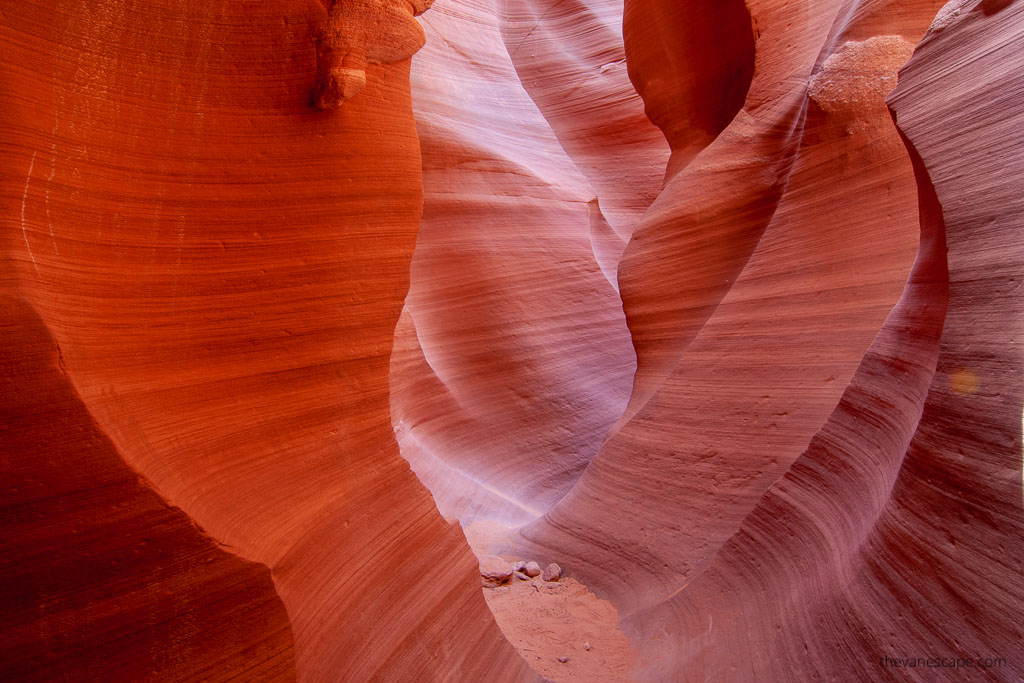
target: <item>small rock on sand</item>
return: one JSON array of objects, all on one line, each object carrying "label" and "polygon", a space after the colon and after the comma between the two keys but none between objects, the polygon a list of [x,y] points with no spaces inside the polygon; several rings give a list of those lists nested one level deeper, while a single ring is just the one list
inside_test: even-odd
[{"label": "small rock on sand", "polygon": [[589,643],[590,642],[584,642],[583,647],[584,650],[586,651],[590,651],[591,647]]},{"label": "small rock on sand", "polygon": [[524,573],[520,571],[515,571],[515,575],[517,579],[525,581],[529,581],[530,579],[531,578]]},{"label": "small rock on sand", "polygon": [[541,574],[541,570],[539,564],[534,561],[530,561],[525,564],[524,571],[525,574],[530,577],[535,577]]},{"label": "small rock on sand", "polygon": [[492,555],[486,555],[480,558],[479,565],[479,569],[483,585],[486,586],[498,586],[508,581],[512,577],[513,573],[512,564],[499,557]]},{"label": "small rock on sand", "polygon": [[564,655],[557,658],[560,663],[567,663],[569,659],[568,655]]},{"label": "small rock on sand", "polygon": [[516,561],[512,563],[512,567],[513,571],[518,572],[523,572],[526,565],[525,561],[519,560],[521,561]]},{"label": "small rock on sand", "polygon": [[556,582],[560,580],[562,573],[561,567],[555,563],[550,563],[544,570],[541,577],[544,581]]}]

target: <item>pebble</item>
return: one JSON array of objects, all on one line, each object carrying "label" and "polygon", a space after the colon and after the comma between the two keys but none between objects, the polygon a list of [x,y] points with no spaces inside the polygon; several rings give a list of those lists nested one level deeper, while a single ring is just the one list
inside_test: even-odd
[{"label": "pebble", "polygon": [[544,570],[541,577],[544,581],[552,582],[556,582],[560,580],[562,573],[561,567],[555,563],[550,563]]},{"label": "pebble", "polygon": [[536,561],[531,561],[526,563],[523,570],[525,574],[530,577],[535,577],[541,574],[541,570],[539,565]]},{"label": "pebble", "polygon": [[583,647],[584,650],[586,651],[590,651],[591,649],[589,642],[584,642]]},{"label": "pebble", "polygon": [[569,659],[568,655],[564,655],[557,658],[560,663],[567,663]]},{"label": "pebble", "polygon": [[479,569],[483,585],[492,587],[500,585],[511,579],[513,574],[512,565],[501,558],[493,555],[487,555],[480,558],[479,563]]}]

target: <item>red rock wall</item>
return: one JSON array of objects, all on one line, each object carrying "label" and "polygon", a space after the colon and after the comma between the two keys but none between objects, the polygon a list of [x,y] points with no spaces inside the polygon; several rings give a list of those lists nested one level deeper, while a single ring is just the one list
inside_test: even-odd
[{"label": "red rock wall", "polygon": [[[211,679],[240,675],[239,659],[256,675],[307,680],[428,680],[454,673],[475,680],[532,675],[499,632],[480,594],[475,561],[459,531],[445,523],[397,450],[388,417],[388,355],[405,292],[421,207],[420,157],[409,94],[408,63],[367,66],[367,87],[337,112],[314,108],[316,29],[327,15],[321,3],[157,2],[141,5],[113,1],[7,3],[1,16],[5,71],[0,85],[4,294],[26,300],[60,348],[69,383],[55,399],[74,392],[96,423],[91,432],[68,434],[52,457],[73,460],[76,486],[102,486],[101,454],[122,480],[137,470],[146,484],[108,494],[146,502],[130,538],[95,550],[79,535],[61,549],[26,542],[8,548],[7,563],[31,569],[35,552],[112,562],[129,550],[158,512],[169,520],[152,541],[166,560],[142,565],[116,606],[129,612],[120,642],[84,640],[98,647],[90,656],[114,666],[125,650],[169,658],[164,672],[182,673],[191,657]],[[37,629],[49,628],[47,605],[77,589],[69,583],[3,605],[5,621],[41,614]],[[58,382],[52,363],[28,354],[36,339],[8,338],[27,375]],[[50,674],[88,677],[76,658],[57,649],[40,653]],[[21,465],[46,488],[69,487],[59,469]],[[89,604],[78,602],[54,630],[72,631],[89,622]],[[82,502],[84,518],[122,503],[97,495]],[[153,572],[196,586],[174,599]],[[193,622],[189,628],[143,629],[163,615]],[[254,623],[233,627],[222,624],[231,608]],[[88,444],[102,437],[111,443],[87,458]],[[221,545],[219,551],[187,522],[189,517]],[[198,558],[179,570],[171,557]],[[157,495],[177,508],[160,513]]]},{"label": "red rock wall", "polygon": [[223,550],[179,509],[167,504],[126,463],[92,417],[67,378],[62,354],[40,319],[26,300],[5,295],[0,301],[4,346],[0,361],[3,403],[0,407],[0,491],[4,529],[0,542],[0,603],[3,615],[3,634],[0,640],[0,678],[11,681],[98,680],[225,680],[235,675],[251,680],[287,680],[295,675],[293,636],[290,623],[267,568]]}]

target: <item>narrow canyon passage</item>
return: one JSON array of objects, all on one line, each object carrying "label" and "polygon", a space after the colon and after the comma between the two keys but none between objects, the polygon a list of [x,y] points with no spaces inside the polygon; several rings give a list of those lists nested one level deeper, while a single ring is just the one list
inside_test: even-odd
[{"label": "narrow canyon passage", "polygon": [[[816,450],[850,402],[863,404],[863,375],[877,372],[866,359],[888,344],[903,348],[882,366],[922,365],[907,419],[920,409],[936,358],[946,292],[928,282],[947,278],[940,263],[944,226],[930,203],[930,177],[914,161],[885,101],[942,3],[917,1],[896,12],[883,2],[835,2],[803,15],[787,2],[677,6],[635,0],[625,5],[625,26],[612,3],[507,2],[439,3],[424,20],[429,40],[412,65],[413,98],[424,155],[425,209],[391,366],[392,419],[400,449],[447,519],[458,519],[478,554],[556,562],[617,609],[643,661],[632,673],[653,681],[680,669],[718,677],[733,641],[736,616],[719,616],[719,638],[709,631],[690,648],[657,646],[653,633],[679,631],[679,609],[710,625],[723,608],[704,602],[705,576],[739,569],[731,551],[767,503]],[[842,552],[804,561],[842,575],[863,558]],[[910,437],[869,437],[868,453],[902,455]],[[501,623],[531,603],[487,598]],[[882,509],[862,506],[861,536]],[[741,681],[755,675],[756,667],[730,669]],[[760,601],[743,592],[748,602],[732,612],[745,614]],[[542,649],[545,662],[554,659],[562,644]],[[652,121],[664,139],[650,138]]]},{"label": "narrow canyon passage", "polygon": [[0,8],[0,476],[0,679],[26,681],[607,681],[1018,680],[1024,677],[1024,482],[1022,478],[1024,215],[1024,0],[217,0],[3,0]]}]

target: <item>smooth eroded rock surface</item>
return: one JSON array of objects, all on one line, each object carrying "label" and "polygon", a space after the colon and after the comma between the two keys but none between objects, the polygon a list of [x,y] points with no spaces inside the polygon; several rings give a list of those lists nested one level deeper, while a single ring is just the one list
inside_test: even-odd
[{"label": "smooth eroded rock surface", "polygon": [[0,540],[0,602],[4,616],[0,641],[0,678],[7,680],[151,680],[222,679],[226,672],[257,680],[288,679],[296,674],[291,624],[266,566],[244,560],[222,548],[181,511],[160,498],[125,462],[94,420],[66,376],[62,354],[33,308],[23,299],[3,295],[0,299],[0,333],[5,341],[0,356],[0,487],[4,532]]},{"label": "smooth eroded rock surface", "polygon": [[[5,53],[0,97],[1,294],[25,300],[59,347],[66,378],[108,445],[104,456],[145,479],[133,496],[159,496],[180,511],[184,531],[162,530],[148,542],[164,553],[132,569],[116,608],[150,615],[126,620],[121,640],[96,640],[90,656],[131,673],[136,650],[178,657],[164,665],[181,671],[193,657],[203,678],[222,679],[263,671],[267,678],[314,680],[424,680],[447,669],[477,679],[535,677],[500,633],[480,594],[477,564],[460,532],[446,523],[397,450],[388,416],[388,366],[393,334],[405,296],[422,203],[421,160],[409,92],[408,59],[366,66],[366,87],[338,110],[319,110],[313,101],[317,78],[316,32],[328,15],[320,2],[246,3],[83,1],[6,3],[0,13],[0,41]],[[60,622],[46,622],[53,601],[75,598],[75,584],[58,582],[44,593],[28,592],[0,606],[4,620],[25,619],[45,647],[83,629],[101,602],[63,602]],[[26,538],[9,540],[7,561],[23,571],[46,573],[45,555],[101,562],[119,549],[38,546]],[[99,465],[81,455],[95,436],[73,430],[61,438],[83,495],[107,481]],[[78,660],[57,649],[44,649],[40,671],[54,677],[83,675]],[[202,543],[189,518],[222,548],[203,549],[186,568],[175,558]],[[200,615],[188,629],[143,630],[162,614],[179,620]],[[37,471],[37,485],[60,492],[61,468]],[[184,583],[179,597],[143,572],[162,572]],[[58,429],[47,415],[26,413],[24,429]],[[440,585],[422,579],[443,563],[458,580]],[[39,362],[8,337],[11,352],[31,373]],[[105,498],[86,498],[81,519],[104,514]],[[66,534],[79,528],[73,515],[59,519]]]},{"label": "smooth eroded rock surface", "polygon": [[[29,0],[0,8],[0,304],[1,678],[15,680],[520,681],[559,676],[644,681],[933,680],[956,668],[916,664],[917,658],[960,659],[972,680],[1020,680],[1023,600],[1022,371],[1024,4],[1005,0],[625,0],[291,0],[256,2]],[[481,554],[541,559],[573,576],[473,555],[466,536]],[[536,609],[525,619],[494,619],[491,604]],[[576,628],[593,615],[604,633]]]}]

